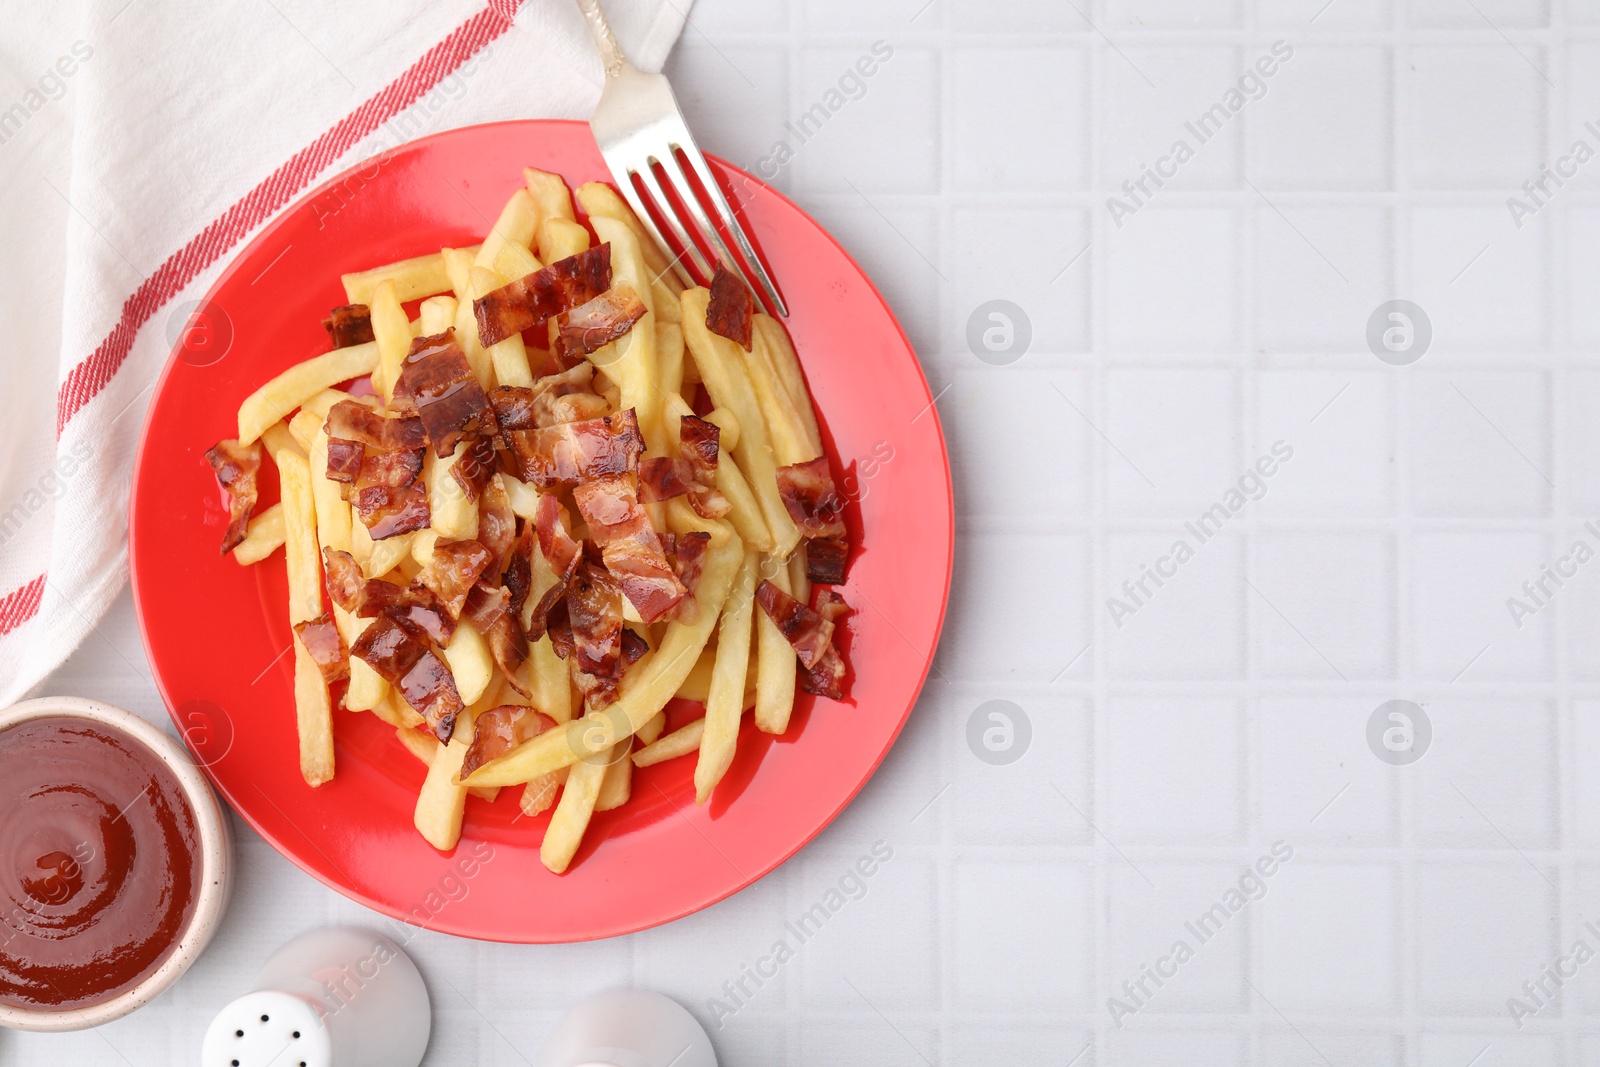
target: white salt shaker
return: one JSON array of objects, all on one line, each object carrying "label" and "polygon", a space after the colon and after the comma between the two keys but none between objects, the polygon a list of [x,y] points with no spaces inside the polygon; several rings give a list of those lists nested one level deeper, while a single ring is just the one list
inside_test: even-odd
[{"label": "white salt shaker", "polygon": [[254,990],[229,1004],[210,1025],[202,1046],[201,1067],[419,1067],[431,1032],[430,998],[419,971],[397,944],[381,934],[357,928],[337,927],[311,931],[287,943],[268,960],[255,980]]},{"label": "white salt shaker", "polygon": [[708,1035],[688,1011],[664,995],[642,990],[618,989],[591,996],[567,1012],[543,1045],[537,1067],[717,1067],[717,1059]]}]

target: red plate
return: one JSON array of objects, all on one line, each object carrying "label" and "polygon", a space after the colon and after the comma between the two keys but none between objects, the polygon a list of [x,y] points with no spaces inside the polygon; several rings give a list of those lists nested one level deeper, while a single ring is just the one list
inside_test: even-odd
[{"label": "red plate", "polygon": [[[155,393],[136,464],[130,522],[132,584],[149,660],[174,720],[225,796],[252,827],[304,870],[372,909],[431,929],[488,940],[537,943],[601,938],[649,928],[711,905],[774,869],[824,828],[863,786],[898,735],[924,681],[944,616],[952,561],[953,511],[947,456],[930,391],[910,345],[881,296],[844,251],[795,205],[748,174],[713,160],[724,185],[731,184],[793,312],[787,323],[803,361],[834,463],[853,499],[847,519],[862,542],[848,584],[852,706],[801,695],[789,733],[779,739],[755,732],[747,716],[735,763],[708,807],[694,805],[691,757],[642,770],[626,807],[596,816],[570,871],[560,878],[543,869],[537,854],[547,816],[520,819],[513,788],[492,804],[469,797],[463,839],[452,855],[436,853],[414,830],[411,817],[424,770],[376,716],[336,711],[337,771],[334,781],[314,791],[299,776],[283,555],[247,569],[217,554],[226,516],[203,452],[217,440],[235,436],[237,406],[269,377],[329,346],[319,321],[344,299],[339,273],[480,240],[529,164],[562,174],[572,185],[609,177],[585,123],[525,120],[454,130],[410,144],[382,163],[352,169],[301,200],[253,241],[216,283],[173,355]],[[275,476],[266,473],[263,505],[276,499]]]}]

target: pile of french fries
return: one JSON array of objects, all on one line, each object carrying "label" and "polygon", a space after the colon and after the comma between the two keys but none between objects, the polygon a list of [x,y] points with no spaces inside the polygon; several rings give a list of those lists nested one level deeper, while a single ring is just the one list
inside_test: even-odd
[{"label": "pile of french fries", "polygon": [[[435,849],[451,850],[459,839],[467,794],[493,799],[504,787],[521,787],[520,809],[531,816],[554,807],[540,851],[545,866],[559,874],[567,869],[594,814],[628,802],[633,769],[695,753],[696,800],[705,803],[733,761],[743,713],[752,708],[758,729],[777,734],[787,729],[796,694],[796,650],[756,603],[755,590],[765,580],[805,604],[809,591],[800,531],[777,490],[776,469],[822,456],[822,440],[800,364],[783,326],[763,313],[755,315],[751,351],[706,327],[707,288],[684,288],[628,207],[610,186],[593,182],[571,191],[559,176],[530,168],[480,246],[452,248],[342,276],[347,300],[369,308],[373,340],[335,349],[287,369],[249,396],[238,411],[238,443],[260,442],[278,470],[281,501],[256,513],[232,554],[241,565],[257,563],[284,547],[291,624],[309,623],[330,609],[340,637],[351,649],[372,621],[324,604],[323,552],[349,552],[366,576],[406,584],[428,563],[437,542],[477,536],[478,508],[448,474],[466,446],[445,460],[428,453],[424,468],[430,527],[375,541],[328,474],[327,412],[364,390],[362,378],[381,401],[393,393],[413,339],[452,330],[481,386],[532,386],[545,368],[543,351],[517,334],[485,347],[474,317],[475,299],[588,248],[594,235],[610,244],[614,283],[628,283],[648,309],[628,334],[590,354],[597,390],[616,412],[634,408],[648,455],[677,455],[679,424],[701,388],[710,398],[707,419],[721,429],[715,487],[732,507],[722,519],[701,517],[682,497],[646,505],[657,531],[710,534],[692,613],[646,626],[626,602],[623,617],[650,649],[625,673],[615,703],[586,710],[548,633],[531,643],[515,687],[498,666],[483,636],[463,619],[442,652],[465,707],[447,743],[420,728],[424,719],[369,664],[351,655],[342,708],[380,716],[428,770],[415,807],[415,827]],[[294,694],[302,776],[313,787],[333,778],[335,696],[302,639],[294,639]],[[556,725],[461,777],[477,715],[507,704],[533,706]],[[543,491],[503,472],[493,474],[518,517],[533,523]],[[674,697],[704,704],[705,714],[668,733],[664,708]],[[536,546],[531,602],[556,579]]]}]

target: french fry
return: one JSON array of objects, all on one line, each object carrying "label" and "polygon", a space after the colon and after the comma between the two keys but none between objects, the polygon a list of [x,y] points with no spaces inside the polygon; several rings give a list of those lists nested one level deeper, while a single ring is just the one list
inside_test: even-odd
[{"label": "french fry", "polygon": [[312,441],[318,430],[322,428],[324,420],[314,412],[303,408],[288,421],[287,426],[291,436],[303,452],[309,455]]},{"label": "french fry", "polygon": [[789,594],[804,603],[809,604],[811,599],[811,585],[807,575],[804,554],[798,552],[788,560],[789,579],[791,584]]},{"label": "french fry", "polygon": [[624,680],[620,698],[610,706],[543,733],[499,759],[475,770],[468,783],[474,785],[504,785],[521,783],[605,750],[633,733],[665,705],[677,691],[707,643],[742,562],[745,545],[727,531],[720,544],[713,536],[696,593],[700,608],[694,623],[669,622],[658,647],[638,663]]},{"label": "french fry", "polygon": [[563,179],[560,175],[525,166],[523,174],[526,189],[537,206],[539,222],[556,217],[570,220],[575,219],[572,195]]},{"label": "french fry", "polygon": [[559,725],[569,722],[573,717],[574,709],[569,672],[565,662],[556,653],[547,633],[539,641],[530,643],[530,678],[538,707]]},{"label": "french fry", "polygon": [[634,752],[632,758],[636,767],[645,767],[693,753],[700,749],[706,724],[704,718],[694,720],[677,730]]},{"label": "french fry", "polygon": [[455,680],[455,684],[463,702],[470,705],[478,701],[488,689],[495,673],[495,663],[486,640],[465,620],[458,624],[449,644],[440,650]]},{"label": "french fry", "polygon": [[459,840],[467,790],[455,781],[468,750],[471,729],[470,716],[463,715],[458,718],[455,732],[449,744],[442,747],[430,761],[428,772],[418,797],[414,815],[414,825],[425,840],[439,851],[450,851]]},{"label": "french fry", "polygon": [[467,446],[464,442],[457,445],[451,456],[440,461],[429,448],[424,461],[424,483],[427,490],[430,512],[430,524],[440,537],[450,540],[470,539],[476,537],[478,526],[478,503],[468,498],[450,471],[459,462]]},{"label": "french fry", "polygon": [[340,383],[372,373],[378,362],[378,349],[375,341],[334,350],[290,367],[251,394],[239,408],[239,443],[247,445],[258,439],[269,428],[314,397]]},{"label": "french fry", "polygon": [[285,422],[278,422],[267,428],[261,435],[261,441],[265,450],[276,459],[280,452],[288,452],[306,458],[306,451],[294,437]]},{"label": "french fry", "polygon": [[324,428],[319,425],[312,438],[308,459],[316,522],[317,540],[320,547],[343,551],[349,551],[352,533],[352,510],[342,497],[339,484],[327,477],[328,437]]},{"label": "french fry", "polygon": [[627,334],[590,354],[588,358],[620,387],[619,407],[635,409],[647,447],[658,447],[663,442],[661,419],[663,397],[657,364],[655,322],[645,266],[637,237],[620,221],[601,217],[590,220],[601,240],[610,243],[613,285],[625,283],[633,287],[648,310]]},{"label": "french fry", "polygon": [[507,494],[513,513],[519,517],[531,521],[535,520],[540,496],[539,490],[525,482],[504,473],[500,472],[501,483]]},{"label": "french fry", "polygon": [[[727,517],[740,537],[752,547],[764,552],[773,551],[775,544],[755,496],[734,458],[732,447],[719,437],[719,458],[716,477],[718,490],[729,501],[731,509]],[[692,414],[692,410],[679,394],[669,394],[663,402],[663,423],[668,445],[674,453],[681,438],[681,416]]]},{"label": "french fry", "polygon": [[373,388],[386,402],[391,398],[413,338],[409,322],[403,312],[393,280],[384,280],[375,287],[369,307],[372,328],[379,355],[378,367],[373,373]]},{"label": "french fry", "polygon": [[684,339],[715,405],[732,411],[740,426],[739,441],[734,453],[760,506],[760,511],[773,538],[772,552],[787,559],[798,544],[801,533],[787,511],[777,489],[775,452],[745,364],[745,352],[734,342],[710,331],[705,323],[710,290],[702,288],[686,290],[682,298]]},{"label": "french fry", "polygon": [[426,766],[430,765],[440,746],[435,737],[418,730],[402,727],[396,727],[396,736],[403,746],[415,757]]},{"label": "french fry", "polygon": [[799,400],[793,397],[778,370],[766,336],[760,333],[753,333],[753,348],[745,362],[770,438],[777,463],[782,466],[806,462],[821,455],[820,437],[814,444],[811,436],[817,433],[814,418],[808,423],[811,412],[809,396],[803,394]]},{"label": "french fry", "polygon": [[786,330],[779,321],[759,311],[753,318],[753,351],[758,345],[783,383],[797,413],[804,424],[807,438],[812,445],[813,456],[822,454],[822,441],[811,397],[797,355]]},{"label": "french fry", "polygon": [[718,426],[719,430],[719,446],[730,453],[738,446],[740,426],[737,419],[729,410],[722,408],[715,408],[705,415],[706,420]]},{"label": "french fry", "polygon": [[[684,345],[681,325],[664,322],[658,318],[656,324],[656,348],[659,380],[657,387],[665,397],[681,396],[683,388],[684,356]],[[670,434],[672,438],[676,441],[676,434]]]},{"label": "french fry", "polygon": [[[351,654],[349,658],[350,675],[344,699],[346,709],[355,712],[377,710],[389,694],[389,684],[365,661]],[[360,618],[334,604],[333,613],[336,624],[348,648],[353,648],[360,635],[375,621],[370,618]]]},{"label": "french fry", "polygon": [[508,200],[474,258],[474,265],[492,269],[498,255],[507,245],[515,245],[527,250],[531,246],[539,219],[539,208],[526,189],[518,189]]},{"label": "french fry", "polygon": [[548,827],[540,851],[541,860],[548,869],[558,875],[565,872],[578,848],[592,815],[607,768],[605,753],[572,764],[563,790]]},{"label": "french fry", "polygon": [[625,804],[631,796],[631,778],[634,765],[629,757],[632,742],[630,738],[619,742],[608,754],[609,761],[595,805],[596,812],[612,810]]},{"label": "french fry", "polygon": [[567,776],[566,769],[543,776],[528,783],[519,801],[519,808],[524,815],[535,816],[555,805],[556,796]]},{"label": "french fry", "polygon": [[422,716],[409,706],[399,694],[390,688],[383,698],[371,710],[374,715],[397,729],[419,730],[425,725]]},{"label": "french fry", "polygon": [[[378,541],[371,541],[371,551],[363,570],[364,575],[369,578],[378,578],[386,576],[410,557],[415,532],[398,535]],[[362,525],[358,519],[352,525],[352,542],[355,543],[354,527]]]},{"label": "french fry", "polygon": [[585,227],[569,218],[553,216],[544,220],[540,225],[539,248],[545,262],[554,263],[580,253],[588,249],[591,243],[589,233]]},{"label": "french fry", "polygon": [[731,765],[737,742],[750,657],[752,612],[760,556],[755,550],[747,550],[733,587],[727,598],[718,626],[718,649],[706,707],[705,725],[695,777],[697,803],[703,805]]},{"label": "french fry", "polygon": [[656,303],[664,321],[677,321],[677,311],[666,311],[666,305],[676,300],[683,290],[683,286],[671,268],[670,253],[658,246],[648,234],[631,208],[611,186],[596,182],[580,186],[576,192],[577,199],[589,216],[592,224],[595,218],[602,217],[616,219],[632,230],[641,246]]},{"label": "french fry", "polygon": [[642,745],[648,745],[659,739],[664,730],[666,718],[664,712],[659,712],[640,728],[636,735]]},{"label": "french fry", "polygon": [[681,684],[676,694],[677,698],[703,703],[708,699],[716,658],[716,645],[708,644],[689,673]]},{"label": "french fry", "polygon": [[414,532],[411,547],[411,558],[420,566],[426,566],[431,559],[440,536],[436,529],[430,528]]},{"label": "french fry", "polygon": [[274,459],[279,468],[281,501],[285,533],[286,566],[289,590],[289,620],[292,625],[311,621],[322,613],[320,553],[318,547],[310,467],[307,459],[285,448],[274,453]]},{"label": "french fry", "polygon": [[454,296],[443,294],[425,299],[420,306],[418,336],[432,336],[443,332],[454,325],[458,302]]},{"label": "french fry", "polygon": [[245,538],[233,551],[234,558],[240,565],[251,565],[267,557],[285,542],[283,510],[280,502],[260,511],[250,521]]},{"label": "french fry", "polygon": [[399,301],[407,302],[443,292],[450,288],[440,257],[436,253],[399,261],[364,271],[341,275],[348,303],[370,305],[375,291],[380,284],[386,281],[393,283]]},{"label": "french fry", "polygon": [[[755,613],[757,669],[757,683],[755,717],[757,728],[766,733],[781,734],[786,731],[793,707],[796,684],[796,654],[793,647],[763,609]],[[781,561],[768,557],[763,566],[763,577],[785,593],[792,593],[792,587],[787,566]]]},{"label": "french fry", "polygon": [[[485,350],[493,367],[495,378],[500,385],[526,388],[534,384],[523,339],[521,333],[513,333]],[[489,267],[473,266],[470,277],[475,297],[482,297],[505,284],[504,280]]]},{"label": "french fry", "polygon": [[296,634],[294,638],[295,658],[294,695],[302,777],[309,786],[316,787],[332,779],[334,775],[334,751],[332,731],[331,698],[319,668]]}]

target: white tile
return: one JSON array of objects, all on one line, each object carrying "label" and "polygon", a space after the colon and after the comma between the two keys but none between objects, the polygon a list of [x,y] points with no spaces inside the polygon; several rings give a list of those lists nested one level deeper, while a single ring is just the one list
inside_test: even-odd
[{"label": "white tile", "polygon": [[954,291],[950,310],[955,319],[951,337],[966,342],[968,327],[974,316],[987,326],[988,321],[979,314],[982,305],[1000,298],[1023,308],[1031,338],[1025,359],[1047,359],[1052,355],[1086,349],[1090,320],[1088,285],[1097,253],[1091,248],[1088,223],[1083,211],[1046,208],[1012,209],[988,207],[981,209],[958,209],[952,212],[953,268],[948,271]]},{"label": "white tile", "polygon": [[936,891],[937,872],[930,862],[893,850],[892,842],[883,842],[893,857],[883,862],[865,849],[844,853],[806,853],[803,874],[789,892],[789,925],[778,931],[796,951],[806,1004],[841,1009],[858,1007],[861,993],[884,1010],[930,1010],[937,1007],[940,982],[938,926],[942,902]]},{"label": "white tile", "polygon": [[[1114,677],[1136,679],[1237,678],[1244,673],[1245,620],[1243,540],[1233,533],[1214,534],[1203,543],[1181,528],[1168,533],[1115,533],[1107,536],[1107,604],[1094,606],[1107,612],[1107,664]],[[1146,567],[1177,572],[1158,588],[1145,574]],[[1193,557],[1178,565],[1179,543],[1185,545]]]},{"label": "white tile", "polygon": [[[886,43],[876,54],[870,45],[848,49],[807,49],[801,59],[799,85],[791,99],[789,124],[774,136],[787,142],[795,155],[793,165],[801,189],[850,193],[852,185],[865,194],[931,192],[939,189],[939,107],[940,61],[934,52]],[[863,70],[875,70],[869,78]]]},{"label": "white tile", "polygon": [[1088,52],[1075,48],[1014,48],[998,49],[963,47],[950,58],[955,96],[960,103],[954,118],[954,180],[959,189],[977,192],[1011,190],[1058,191],[1087,185],[1088,131]]},{"label": "white tile", "polygon": [[1266,79],[1263,99],[1249,106],[1252,139],[1249,177],[1270,197],[1276,189],[1382,189],[1391,186],[1392,109],[1390,87],[1391,60],[1387,49],[1376,47],[1327,47],[1304,45],[1295,48],[1271,79]]},{"label": "white tile", "polygon": [[1228,350],[1235,346],[1240,328],[1237,306],[1240,233],[1238,213],[1226,208],[1175,208],[1154,204],[1125,219],[1108,242],[1107,327],[1111,344],[1118,349],[1168,349],[1179,352]]},{"label": "white tile", "polygon": [[1259,671],[1272,676],[1330,679],[1393,677],[1396,669],[1396,567],[1394,539],[1384,534],[1353,532],[1303,534],[1259,533],[1254,540],[1254,611]]},{"label": "white tile", "polygon": [[1386,866],[1317,862],[1298,858],[1280,868],[1259,908],[1263,959],[1261,992],[1283,1012],[1385,1012],[1399,996],[1399,903],[1395,872]]},{"label": "white tile", "polygon": [[783,31],[788,27],[788,0],[775,0],[771,2],[757,5],[720,3],[698,5],[690,10],[690,28],[685,31],[685,39],[695,38],[700,33],[714,40],[726,33],[766,32]]},{"label": "white tile", "polygon": [[956,862],[954,870],[954,904],[955,972],[950,987],[958,1003],[970,1011],[1036,1012],[1057,1011],[1062,1004],[1084,1002],[1091,994],[1090,957],[1082,948],[1090,943],[1092,877],[1087,868],[1044,862],[1028,863],[989,861],[970,855]]},{"label": "white tile", "polygon": [[1238,0],[1105,0],[1105,11],[1114,29],[1193,29],[1234,25],[1240,6]]},{"label": "white tile", "polygon": [[1260,26],[1298,31],[1309,25],[1322,30],[1347,29],[1386,29],[1392,22],[1391,10],[1394,5],[1387,0],[1339,0],[1331,4],[1326,0],[1258,0],[1257,21]]},{"label": "white tile", "polygon": [[[1513,1031],[1508,1024],[1510,1019],[1503,1008],[1497,1018],[1474,1025],[1472,1033],[1425,1033],[1419,1038],[1420,1067],[1457,1067],[1478,1057],[1473,1067],[1519,1067],[1526,1063],[1560,1063],[1561,1040],[1556,1037],[1532,1032],[1532,1024],[1522,1031]],[[1581,1059],[1567,1062],[1589,1064],[1589,1060]]]},{"label": "white tile", "polygon": [[1241,708],[1231,700],[1118,696],[1108,700],[1106,736],[1098,747],[1101,754],[1098,779],[1104,783],[1105,805],[1096,822],[1117,845],[1144,844],[1196,845],[1237,843],[1243,832],[1244,735]]},{"label": "white tile", "polygon": [[[959,542],[950,605],[951,617],[967,619],[966,639],[942,643],[937,660],[940,670],[961,680],[1049,682],[1089,640],[1088,617],[1087,554],[1082,537],[1064,535],[994,534],[973,532]],[[1060,651],[1060,663],[1040,655],[1044,634],[1049,634],[1049,649]],[[1017,560],[1029,560],[1028,567],[1018,568]]]},{"label": "white tile", "polygon": [[1077,698],[1033,697],[1020,693],[1007,697],[1027,715],[1031,737],[1025,755],[1012,764],[992,765],[981,761],[969,748],[966,725],[972,714],[992,698],[976,690],[966,701],[951,703],[957,716],[943,727],[957,767],[951,792],[938,803],[952,814],[956,839],[963,844],[1054,845],[1088,845],[1094,840],[1090,821],[1094,819],[1091,737],[1092,714],[1086,701]]},{"label": "white tile", "polygon": [[[1538,1009],[1533,1018],[1550,1018],[1558,1011],[1566,1017],[1587,1017],[1600,1009],[1600,990],[1594,982],[1595,972],[1591,965],[1600,952],[1600,889],[1595,877],[1600,873],[1593,863],[1585,861],[1575,865],[1573,882],[1575,889],[1562,920],[1557,942],[1560,953],[1569,959],[1549,961],[1552,972],[1565,972],[1566,981],[1557,987],[1550,979],[1561,975],[1540,976],[1547,990],[1555,986],[1555,1004],[1534,1004],[1524,990],[1523,1006]],[[1585,954],[1578,946],[1581,941],[1591,959],[1579,960],[1574,957]],[[1570,974],[1575,964],[1580,968],[1576,976]],[[1548,1002],[1550,998],[1541,993],[1541,998]]]},{"label": "white tile", "polygon": [[[1085,1031],[1065,1028],[1047,1028],[1013,1024],[1002,1027],[979,1024],[957,1026],[952,1037],[954,1058],[951,1062],[959,1067],[986,1067],[993,1064],[1068,1063],[1093,1045],[1093,1037]],[[1086,1056],[1078,1061],[1083,1064],[1094,1063]]]},{"label": "white tile", "polygon": [[1266,347],[1292,350],[1365,350],[1365,326],[1373,308],[1394,296],[1392,227],[1388,210],[1378,208],[1313,206],[1268,192],[1273,206],[1259,205],[1254,209],[1252,227],[1255,246],[1255,312],[1257,337]]},{"label": "white tile", "polygon": [[[1178,175],[1170,180],[1170,189],[1230,188],[1238,184],[1243,124],[1231,120],[1203,140],[1185,125],[1196,121],[1238,79],[1243,61],[1235,48],[1191,45],[1179,47],[1123,47],[1130,63],[1113,63],[1106,68],[1108,101],[1104,106],[1117,120],[1103,124],[1101,179],[1114,195],[1125,182],[1136,182],[1163,157],[1173,156],[1174,162],[1161,165],[1169,174],[1175,166]],[[1174,148],[1181,141],[1194,156],[1178,164],[1177,157],[1189,154]],[[1139,71],[1160,72],[1154,87]]]},{"label": "white tile", "polygon": [[1269,483],[1269,494],[1258,504],[1262,518],[1314,515],[1381,516],[1393,511],[1395,476],[1395,411],[1393,375],[1387,369],[1362,372],[1307,370],[1260,371],[1255,378],[1260,431],[1255,443],[1246,450],[1252,461],[1280,444],[1292,453]]},{"label": "white tile", "polygon": [[1153,1064],[1182,1064],[1186,1067],[1235,1067],[1247,1061],[1241,1036],[1223,1033],[1184,1031],[1139,1032],[1131,1030],[1105,1032],[1096,1050],[1095,1067],[1148,1067]]},{"label": "white tile", "polygon": [[[1600,284],[1600,208],[1568,204],[1563,214],[1555,212],[1542,213],[1539,218],[1549,220],[1549,224],[1563,226],[1567,235],[1565,272],[1570,291],[1576,293],[1594,292]],[[1568,325],[1573,341],[1587,349],[1582,355],[1592,360],[1600,346],[1600,302],[1581,300],[1568,300]],[[1574,429],[1583,433],[1588,427],[1580,423]]]},{"label": "white tile", "polygon": [[998,4],[988,0],[948,0],[952,24],[959,30],[971,33],[1017,32],[1087,32],[1089,27],[1079,10],[1053,0],[1011,0]]},{"label": "white tile", "polygon": [[1307,844],[1375,845],[1393,842],[1398,832],[1397,778],[1394,768],[1376,758],[1367,748],[1364,725],[1376,705],[1373,700],[1351,697],[1335,699],[1264,697],[1255,718],[1258,733],[1260,809],[1259,822],[1265,834]]},{"label": "white tile", "polygon": [[1195,519],[1234,489],[1246,465],[1240,454],[1237,430],[1240,406],[1238,376],[1228,371],[1173,368],[1112,369],[1106,373],[1107,412],[1102,429],[1109,444],[1103,462],[1106,469],[1108,507],[1116,514],[1157,514],[1176,520]]},{"label": "white tile", "polygon": [[1503,205],[1418,207],[1411,212],[1410,292],[1401,294],[1421,306],[1431,321],[1433,341],[1420,366],[1431,367],[1443,362],[1452,351],[1540,351],[1548,335],[1548,292],[1544,236],[1535,226],[1516,231]]},{"label": "white tile", "polygon": [[881,1064],[885,1067],[924,1067],[938,1058],[938,1035],[928,1028],[904,1021],[888,1024],[871,1011],[867,1002],[862,1002],[859,1021],[842,1024],[836,1019],[813,1016],[803,1018],[800,1024],[799,1055],[794,1062],[811,1067],[855,1067],[866,1063]]},{"label": "white tile", "polygon": [[807,28],[824,34],[835,33],[842,27],[860,28],[879,36],[911,26],[925,30],[937,29],[945,19],[944,3],[929,4],[926,0],[885,0],[868,8],[849,0],[795,0],[803,4]]},{"label": "white tile", "polygon": [[1475,46],[1418,47],[1408,50],[1409,63],[1403,64],[1399,92],[1406,128],[1401,140],[1408,150],[1406,163],[1412,184],[1424,188],[1501,190],[1517,187],[1544,156],[1543,107],[1549,61],[1544,49],[1525,43],[1510,48],[1502,40]]},{"label": "white tile", "polygon": [[[960,515],[1007,517],[1033,524],[1078,517],[1085,513],[1090,489],[1091,428],[1063,396],[1080,410],[1090,411],[1081,375],[998,367],[959,371],[949,392],[940,403],[947,440],[959,469],[987,471],[985,478],[956,481],[957,510]],[[1043,451],[1038,448],[1040,426],[1052,426],[1052,447]],[[1002,410],[1007,417],[994,418]]]},{"label": "white tile", "polygon": [[1490,849],[1525,849],[1553,847],[1560,841],[1556,788],[1554,708],[1533,698],[1488,702],[1445,700],[1423,702],[1434,732],[1430,750],[1415,764],[1415,838],[1428,845]]},{"label": "white tile", "polygon": [[1240,889],[1241,867],[1217,862],[1177,864],[1143,861],[1136,870],[1113,858],[1105,908],[1109,978],[1103,1018],[1111,1018],[1118,1029],[1146,1026],[1161,1015],[1236,1012],[1244,1009],[1247,993],[1245,980],[1249,946],[1262,891],[1259,880],[1250,880]]},{"label": "white tile", "polygon": [[[1593,767],[1600,758],[1600,700],[1575,700],[1572,705],[1571,718],[1571,745],[1570,754],[1574,765],[1581,768]],[[1600,847],[1600,778],[1586,773],[1574,775],[1570,785],[1575,801],[1574,835],[1581,845],[1588,848]]]},{"label": "white tile", "polygon": [[1557,534],[1552,557],[1545,562],[1549,569],[1528,577],[1530,589],[1519,591],[1518,619],[1526,624],[1528,610],[1552,613],[1565,637],[1569,655],[1569,671],[1574,678],[1589,681],[1600,679],[1600,566],[1594,563],[1600,556],[1600,521],[1594,521],[1595,530],[1574,521]]},{"label": "white tile", "polygon": [[1524,581],[1537,576],[1540,565],[1551,558],[1548,538],[1537,534],[1502,532],[1434,532],[1414,534],[1413,585],[1409,599],[1415,668],[1429,679],[1452,682],[1461,677],[1476,680],[1544,678],[1551,662],[1552,620],[1548,611],[1523,620],[1520,630],[1507,607],[1507,599],[1518,594]]},{"label": "white tile", "polygon": [[1332,1030],[1315,1026],[1294,1026],[1291,1022],[1292,1029],[1263,1034],[1257,1044],[1259,1062],[1270,1064],[1330,1063],[1335,1064],[1398,1064],[1404,1062],[1404,1040],[1400,1036],[1375,1029],[1371,1032],[1354,1031],[1347,1026]]},{"label": "white tile", "polygon": [[[794,980],[785,952],[773,953],[776,942],[787,941],[792,952],[794,939],[783,927],[787,916],[784,879],[767,879],[700,913],[641,934],[635,939],[636,971],[642,985],[678,999],[707,1018],[721,1020],[748,1012],[776,1012],[782,1009]],[[520,996],[519,990],[504,1007],[512,1010]]]},{"label": "white tile", "polygon": [[1518,994],[1522,982],[1535,977],[1554,954],[1557,893],[1540,875],[1553,878],[1553,871],[1533,869],[1514,857],[1503,862],[1454,865],[1424,863],[1415,871],[1416,959],[1416,993],[1419,1009],[1428,1014],[1501,1017],[1508,997]]},{"label": "white tile", "polygon": [[1549,17],[1549,0],[1478,0],[1472,6],[1458,5],[1446,0],[1408,0],[1407,24],[1418,27],[1480,30],[1492,27],[1531,28],[1547,25]]},{"label": "white tile", "polygon": [[1544,373],[1529,371],[1420,373],[1412,377],[1410,478],[1419,515],[1522,517],[1546,512],[1553,486],[1549,381]]}]

